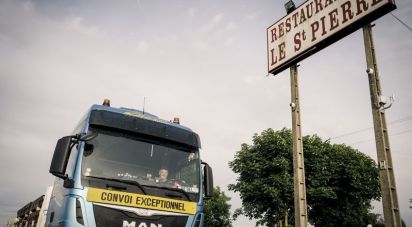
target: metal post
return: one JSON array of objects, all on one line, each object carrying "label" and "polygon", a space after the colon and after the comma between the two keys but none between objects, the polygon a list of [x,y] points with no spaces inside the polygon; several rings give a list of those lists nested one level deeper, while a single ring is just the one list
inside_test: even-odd
[{"label": "metal post", "polygon": [[303,146],[301,132],[300,110],[299,97],[298,83],[297,72],[297,64],[290,66],[291,86],[291,100],[292,124],[293,153],[294,182],[294,203],[295,223],[295,227],[307,227],[307,206],[306,195],[305,176],[304,165]]},{"label": "metal post", "polygon": [[363,27],[363,32],[367,65],[368,69],[367,70],[369,81],[370,92],[375,135],[377,155],[382,196],[383,209],[385,225],[387,227],[401,227],[401,221],[397,195],[393,166],[386,122],[384,105],[386,104],[381,100],[382,94],[379,77],[372,35],[372,25],[369,24]]}]

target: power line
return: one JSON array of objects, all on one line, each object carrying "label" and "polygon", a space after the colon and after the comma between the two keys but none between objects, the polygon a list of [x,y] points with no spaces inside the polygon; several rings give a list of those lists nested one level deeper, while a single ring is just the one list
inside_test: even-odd
[{"label": "power line", "polygon": [[398,20],[398,22],[399,22],[404,26],[411,32],[412,32],[412,28],[396,16],[394,14],[390,13],[394,18]]},{"label": "power line", "polygon": [[406,130],[404,131],[390,135],[390,136],[394,137],[392,136],[396,136],[411,132],[412,132],[412,130]]},{"label": "power line", "polygon": [[348,136],[362,132],[367,131],[373,128],[374,127],[370,127],[366,128],[358,130],[344,134],[338,136],[332,137],[331,136],[330,140],[344,137]]},{"label": "power line", "polygon": [[402,122],[409,120],[411,120],[412,118],[412,116],[408,116],[410,117],[406,117],[399,119],[389,122],[389,124],[394,124]]},{"label": "power line", "polygon": [[[371,129],[373,129],[373,127],[367,127],[369,128],[365,128],[354,131],[340,135],[333,137],[330,138],[330,140],[336,139],[348,136],[362,132],[367,131]],[[412,120],[412,116],[408,116],[408,117],[401,118],[390,122],[387,124],[390,125],[395,124],[407,121]]]},{"label": "power line", "polygon": [[[412,132],[412,130],[404,130],[406,131],[401,131],[401,132],[389,135],[389,137],[393,137],[397,136],[411,132]],[[374,139],[366,139],[368,140],[363,140],[348,144],[351,146],[355,144],[357,144],[371,141]]]}]

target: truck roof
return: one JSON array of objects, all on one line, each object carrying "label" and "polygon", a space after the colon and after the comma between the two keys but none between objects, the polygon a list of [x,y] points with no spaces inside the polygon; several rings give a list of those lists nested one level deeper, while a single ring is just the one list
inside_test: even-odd
[{"label": "truck roof", "polygon": [[115,108],[107,106],[94,104],[90,109],[89,124],[91,125],[114,128],[158,138],[176,143],[182,144],[194,148],[200,148],[201,146],[199,136],[189,128],[169,121],[164,120],[152,114],[133,109],[125,108]]}]

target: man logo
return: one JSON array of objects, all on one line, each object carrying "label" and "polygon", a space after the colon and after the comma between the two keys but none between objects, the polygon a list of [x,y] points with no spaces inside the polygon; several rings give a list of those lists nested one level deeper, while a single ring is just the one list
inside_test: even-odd
[{"label": "man logo", "polygon": [[[162,227],[162,224],[156,224],[150,223],[150,225],[145,224],[147,223],[142,222],[137,226],[140,227]],[[129,222],[124,220],[123,223],[123,227],[136,227],[136,222],[134,221],[133,220],[130,224]]]},{"label": "man logo", "polygon": [[137,222],[132,221],[134,222],[129,223],[129,222],[124,220],[123,223],[123,227],[135,227],[136,223]]}]

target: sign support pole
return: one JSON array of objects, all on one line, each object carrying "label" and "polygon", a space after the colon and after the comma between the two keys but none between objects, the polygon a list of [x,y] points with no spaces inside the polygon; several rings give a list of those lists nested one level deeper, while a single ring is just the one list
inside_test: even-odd
[{"label": "sign support pole", "polygon": [[363,27],[363,32],[367,65],[368,69],[367,70],[369,81],[370,92],[372,108],[376,146],[380,180],[385,226],[390,227],[401,227],[401,221],[397,195],[393,166],[392,160],[385,114],[385,103],[381,100],[382,95],[374,47],[372,35],[372,25],[370,24]]},{"label": "sign support pole", "polygon": [[304,166],[303,145],[301,131],[300,108],[299,99],[298,78],[297,65],[295,64],[290,67],[291,85],[291,99],[292,127],[293,153],[294,184],[294,207],[295,227],[307,227],[307,205],[306,196],[305,175]]}]

